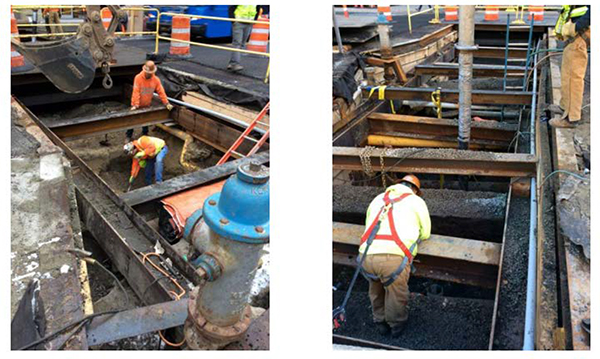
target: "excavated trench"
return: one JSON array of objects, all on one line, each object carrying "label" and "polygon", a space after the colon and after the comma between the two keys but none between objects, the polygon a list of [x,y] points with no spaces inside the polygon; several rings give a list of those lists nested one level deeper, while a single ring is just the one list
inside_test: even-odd
[{"label": "excavated trench", "polygon": [[[491,331],[494,325],[493,349],[518,350],[522,348],[523,340],[527,274],[529,222],[529,191],[509,191],[509,179],[470,176],[469,190],[462,190],[457,177],[446,175],[444,180],[438,175],[420,175],[423,186],[423,197],[429,209],[433,234],[499,243],[503,243],[502,271],[498,288],[489,289],[444,281],[412,276],[409,282],[410,293],[408,329],[398,339],[379,335],[372,324],[371,306],[368,295],[368,281],[362,277],[358,279],[347,307],[347,322],[335,334],[411,349],[488,350]],[[381,180],[371,181],[361,173],[350,172],[335,176],[333,190],[333,221],[364,225],[366,209],[373,198],[384,191]],[[333,307],[340,305],[348,287],[354,269],[340,264],[333,264]],[[368,120],[334,140],[334,146],[364,146],[369,130]],[[502,79],[478,78],[473,81],[473,89],[490,90],[502,90]],[[398,113],[434,117],[436,112],[430,108],[411,108],[397,104]],[[428,83],[427,87],[457,88],[458,80],[434,76]],[[526,136],[517,136],[519,152],[529,151],[526,145],[530,139]],[[509,78],[506,86],[521,86],[523,79]],[[444,109],[444,118],[457,117],[457,111]],[[498,306],[496,320],[493,324],[494,304],[497,296]],[[528,132],[528,120],[523,120],[521,131]],[[389,106],[385,103],[377,112],[389,112]],[[503,120],[516,124],[518,118],[508,117]],[[517,107],[507,106],[505,112],[516,111]],[[530,119],[526,110],[522,118]],[[391,174],[390,179],[397,178],[396,174]]]}]

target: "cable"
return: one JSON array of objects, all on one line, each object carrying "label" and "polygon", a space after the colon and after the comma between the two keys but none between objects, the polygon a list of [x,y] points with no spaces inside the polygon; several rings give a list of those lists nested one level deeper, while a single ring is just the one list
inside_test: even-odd
[{"label": "cable", "polygon": [[109,270],[96,260],[92,258],[88,257],[82,259],[87,262],[98,266],[99,267],[111,276],[124,294],[126,298],[126,303],[125,308],[129,310],[130,304],[130,299],[129,294],[124,287],[121,282],[116,276],[116,275]]},{"label": "cable", "polygon": [[543,187],[546,181],[552,176],[558,173],[561,173],[569,175],[577,178],[583,181],[589,181],[590,179],[582,176],[573,172],[572,172],[565,170],[556,170],[552,172],[547,176],[546,176],[542,182],[541,187]]}]

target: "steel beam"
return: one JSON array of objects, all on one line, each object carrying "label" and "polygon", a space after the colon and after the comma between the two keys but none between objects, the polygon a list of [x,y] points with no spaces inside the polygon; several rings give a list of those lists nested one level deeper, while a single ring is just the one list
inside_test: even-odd
[{"label": "steel beam", "polygon": [[[492,104],[501,105],[530,105],[532,93],[520,91],[502,91],[480,90],[472,90],[472,104],[477,105],[488,105]],[[402,100],[425,101],[431,101],[431,94],[437,89],[433,88],[420,88],[394,87],[388,86],[383,91],[383,98],[386,100]],[[441,101],[444,102],[458,103],[460,94],[459,90],[453,89],[441,89]],[[362,87],[362,95],[367,99],[370,95],[374,98],[379,98],[381,87],[368,87]],[[373,90],[372,94],[369,93]]]},{"label": "steel beam", "polygon": [[118,131],[124,131],[128,129],[151,125],[171,121],[169,112],[163,105],[138,109],[121,111],[105,115],[55,121],[46,121],[43,123],[62,139],[73,139],[103,134]]},{"label": "steel beam", "polygon": [[[440,119],[428,117],[403,115],[383,113],[373,113],[368,116],[370,127],[369,133],[382,135],[396,133],[406,133],[439,136],[449,136],[455,138],[458,133],[458,121],[449,119]],[[514,137],[517,129],[515,125],[499,122],[487,122],[477,121],[472,123],[471,134],[471,138],[476,139],[499,141],[509,143]]]},{"label": "steel beam", "polygon": [[269,162],[269,152],[265,151],[254,155],[225,163],[221,165],[204,169],[180,176],[158,183],[128,192],[121,195],[121,199],[130,206],[135,206],[168,196],[185,190],[203,185],[223,178],[234,174],[239,166],[250,161],[255,160],[262,164]]},{"label": "steel beam", "polygon": [[175,327],[183,325],[187,317],[188,298],[177,301],[170,301],[143,307],[136,308],[110,315],[96,317],[92,320],[87,328],[87,338],[89,345],[99,345],[113,341]]},{"label": "steel beam", "polygon": [[[480,46],[477,51],[473,54],[475,58],[486,58],[505,59],[505,47],[492,47]],[[524,61],[526,60],[527,52],[527,48],[508,48],[508,57],[512,59],[521,59]],[[506,29],[501,30],[506,32]],[[511,31],[514,29],[511,27]]]},{"label": "steel beam", "polygon": [[[369,156],[374,170],[378,172],[381,158],[386,172],[421,173],[489,176],[504,177],[530,177],[535,175],[537,159],[534,155],[526,154],[499,153],[489,152],[480,152],[465,150],[439,149],[383,149],[377,148],[372,150]],[[333,170],[348,170],[363,171],[360,155],[364,154],[364,148],[348,147],[333,147]]]},{"label": "steel beam", "polygon": [[[418,75],[443,76],[458,77],[458,64],[450,63],[446,63],[444,64],[420,65],[415,66],[415,74]],[[504,66],[494,65],[477,65],[473,65],[473,75],[477,77],[495,77],[500,78],[504,76]],[[512,77],[522,77],[524,72],[524,67],[518,66],[507,66],[507,76]]]}]

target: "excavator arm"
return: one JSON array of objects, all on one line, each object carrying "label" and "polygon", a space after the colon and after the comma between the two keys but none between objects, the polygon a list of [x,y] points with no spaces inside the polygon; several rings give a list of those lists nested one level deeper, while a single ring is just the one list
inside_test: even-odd
[{"label": "excavator arm", "polygon": [[109,74],[110,65],[113,61],[113,52],[115,44],[114,34],[120,22],[125,19],[126,15],[118,6],[111,5],[107,6],[113,15],[108,29],[104,28],[101,16],[101,7],[97,5],[90,5],[86,7],[87,17],[79,27],[75,35],[59,40],[24,44],[11,38],[11,44],[26,58],[35,66],[60,90],[67,93],[79,93],[85,91],[93,82],[97,68],[101,68],[104,78],[102,84],[107,89],[112,88],[112,80]]}]

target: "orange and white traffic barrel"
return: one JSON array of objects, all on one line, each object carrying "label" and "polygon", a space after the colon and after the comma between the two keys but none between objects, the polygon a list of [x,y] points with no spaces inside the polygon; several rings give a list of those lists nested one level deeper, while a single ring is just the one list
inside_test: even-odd
[{"label": "orange and white traffic barrel", "polygon": [[445,21],[458,21],[458,6],[454,5],[446,5],[445,8]]},{"label": "orange and white traffic barrel", "polygon": [[105,29],[108,29],[112,19],[112,14],[110,10],[106,7],[105,7],[101,9],[101,16],[103,25]]},{"label": "orange and white traffic barrel", "polygon": [[345,18],[349,18],[349,13],[346,5],[342,5],[343,9],[343,13]]},{"label": "orange and white traffic barrel", "polygon": [[378,18],[378,22],[388,22],[392,21],[392,17],[391,8],[388,4],[388,6],[377,6]]},{"label": "orange and white traffic barrel", "polygon": [[[13,68],[20,67],[25,65],[24,58],[19,52],[15,50],[13,46],[11,44],[11,68]],[[11,37],[18,35],[18,32],[17,21],[11,8]]]},{"label": "orange and white traffic barrel", "polygon": [[267,17],[262,16],[258,18],[259,23],[254,24],[251,33],[249,40],[246,47],[247,50],[261,52],[267,52],[268,43],[269,39],[269,31],[270,27],[269,20]]},{"label": "orange and white traffic barrel", "polygon": [[487,21],[495,21],[499,20],[499,6],[497,5],[486,5],[485,7],[485,11],[484,20]]},{"label": "orange and white traffic barrel", "polygon": [[[173,39],[185,41],[190,41],[190,18],[182,16],[174,16],[172,19],[172,25],[171,38]],[[170,52],[171,55],[176,55],[183,56],[190,55],[190,44],[188,43],[176,41],[171,41]]]},{"label": "orange and white traffic barrel", "polygon": [[529,8],[529,15],[528,19],[531,20],[532,15],[534,19],[534,21],[543,21],[544,19],[544,7],[543,5],[539,6],[534,5],[530,5]]}]

